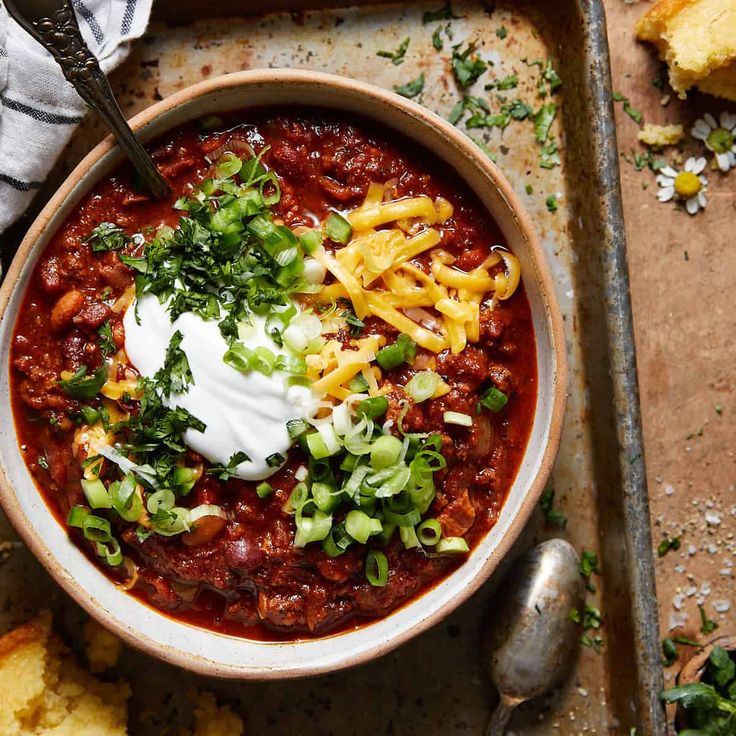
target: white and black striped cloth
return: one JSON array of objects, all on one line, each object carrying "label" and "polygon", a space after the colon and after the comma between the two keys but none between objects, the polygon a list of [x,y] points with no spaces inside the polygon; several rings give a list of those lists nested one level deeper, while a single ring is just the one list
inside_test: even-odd
[{"label": "white and black striped cloth", "polygon": [[[0,232],[6,229],[27,207],[86,111],[86,106],[63,76],[53,57],[9,17],[4,7],[0,4]],[[131,40],[144,34],[153,0],[72,0],[82,34],[107,73],[127,56]]]}]

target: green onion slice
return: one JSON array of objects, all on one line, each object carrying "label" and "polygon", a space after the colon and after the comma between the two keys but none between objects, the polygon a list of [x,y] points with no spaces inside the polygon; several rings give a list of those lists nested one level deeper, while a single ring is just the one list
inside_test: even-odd
[{"label": "green onion slice", "polygon": [[331,212],[328,216],[324,224],[324,234],[332,241],[343,245],[347,245],[351,238],[352,234],[352,226],[343,216],[335,212]]},{"label": "green onion slice", "polygon": [[415,403],[420,403],[432,397],[438,389],[441,379],[439,375],[432,371],[424,371],[414,375],[410,381],[406,384],[405,389],[406,393],[413,399]]},{"label": "green onion slice", "polygon": [[446,424],[448,424],[466,427],[472,427],[473,423],[473,419],[470,415],[453,411],[446,411],[443,415],[443,419]]},{"label": "green onion slice", "polygon": [[359,510],[352,510],[346,515],[345,522],[345,528],[348,534],[358,543],[365,544],[370,536],[382,532],[382,525],[380,519],[372,518],[363,511]]},{"label": "green onion slice", "polygon": [[389,405],[388,399],[382,395],[361,400],[359,403],[356,410],[357,414],[366,416],[372,419],[376,419],[385,415],[388,409]]},{"label": "green onion slice", "polygon": [[371,460],[371,464],[374,469],[383,469],[395,464],[397,462],[402,451],[403,445],[402,441],[393,435],[383,435],[376,439],[373,443],[370,456]]},{"label": "green onion slice", "polygon": [[270,496],[273,492],[273,487],[267,482],[263,481],[256,486],[256,493],[259,498],[264,499]]},{"label": "green onion slice", "polygon": [[294,541],[294,546],[298,548],[305,547],[309,542],[321,541],[325,539],[330,532],[332,525],[332,516],[316,509],[311,517],[303,516],[300,508],[297,512],[295,521],[297,529]]},{"label": "green onion slice", "polygon": [[480,397],[480,403],[491,411],[496,412],[501,411],[506,405],[508,401],[508,396],[495,387],[491,387],[484,392]]},{"label": "green onion slice", "polygon": [[436,544],[435,551],[440,554],[456,555],[457,554],[465,554],[469,552],[469,548],[467,543],[463,537],[444,537]]},{"label": "green onion slice", "polygon": [[416,530],[420,542],[426,546],[435,546],[441,538],[442,534],[442,528],[440,522],[435,519],[427,519],[418,526]]},{"label": "green onion slice", "polygon": [[372,550],[366,555],[365,570],[366,577],[371,585],[378,587],[384,587],[388,581],[388,560],[383,552],[376,550]]},{"label": "green onion slice", "polygon": [[85,495],[92,509],[105,508],[112,508],[113,504],[112,500],[104,484],[98,477],[94,479],[81,479],[81,485]]}]

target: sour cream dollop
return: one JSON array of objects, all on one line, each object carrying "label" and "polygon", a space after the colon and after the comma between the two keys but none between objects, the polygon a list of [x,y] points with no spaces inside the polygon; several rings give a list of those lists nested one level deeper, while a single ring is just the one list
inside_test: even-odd
[{"label": "sour cream dollop", "polygon": [[[307,386],[286,386],[287,374],[275,370],[270,377],[253,370],[243,374],[222,361],[228,346],[220,332],[217,321],[207,321],[192,313],[184,313],[172,323],[165,308],[155,296],[147,295],[137,302],[138,323],[136,319],[136,301],[129,307],[124,317],[126,354],[133,365],[144,377],[152,378],[163,364],[172,335],[178,330],[183,336],[180,347],[187,357],[193,378],[185,394],[171,394],[164,402],[170,409],[179,405],[206,424],[204,433],[189,427],[184,434],[185,443],[212,463],[226,465],[234,454],[243,451],[251,459],[238,465],[234,475],[245,480],[263,480],[279,469],[269,466],[266,458],[278,453],[285,457],[291,444],[285,423],[290,419],[314,417],[320,401]],[[243,331],[241,342],[249,348],[266,347],[278,355],[279,350],[265,331],[265,319],[254,315],[251,327]]]}]

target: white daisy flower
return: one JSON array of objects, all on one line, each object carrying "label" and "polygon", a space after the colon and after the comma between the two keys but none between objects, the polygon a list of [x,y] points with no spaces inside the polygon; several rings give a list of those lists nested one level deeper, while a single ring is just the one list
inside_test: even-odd
[{"label": "white daisy flower", "polygon": [[662,168],[656,178],[659,188],[657,195],[659,202],[667,202],[676,199],[684,202],[687,212],[692,215],[696,214],[698,210],[705,207],[707,202],[705,195],[708,183],[706,178],[702,173],[706,165],[706,159],[702,157],[696,159],[691,157],[686,160],[683,170],[679,172],[670,166]]},{"label": "white daisy flower", "polygon": [[701,118],[696,120],[691,131],[692,136],[704,142],[707,148],[715,153],[715,157],[718,167],[721,171],[726,172],[731,168],[736,167],[736,114],[723,112],[717,122],[713,115],[707,113]]}]

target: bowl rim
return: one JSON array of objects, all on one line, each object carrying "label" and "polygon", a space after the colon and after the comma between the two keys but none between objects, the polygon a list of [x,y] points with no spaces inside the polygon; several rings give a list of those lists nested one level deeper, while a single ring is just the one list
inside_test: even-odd
[{"label": "bowl rim", "polygon": [[[380,657],[436,624],[469,598],[485,583],[522,531],[536,505],[549,477],[560,443],[566,402],[568,373],[563,319],[555,294],[550,270],[530,217],[501,170],[464,134],[435,113],[410,100],[366,82],[322,72],[286,69],[261,69],[230,73],[196,83],[148,107],[128,120],[133,130],[142,128],[179,106],[211,93],[235,87],[274,86],[334,87],[346,94],[371,97],[413,119],[416,124],[435,129],[489,179],[507,205],[524,240],[534,267],[534,282],[540,293],[548,328],[554,363],[547,440],[539,461],[539,468],[525,491],[517,512],[510,520],[506,531],[476,573],[454,597],[387,640],[376,639],[375,643],[345,657],[330,666],[308,665],[254,671],[247,669],[247,663],[237,670],[210,660],[193,656],[173,647],[163,649],[133,624],[129,629],[103,608],[96,605],[96,595],[63,574],[55,552],[46,544],[16,498],[11,480],[0,462],[0,504],[15,530],[58,585],[88,613],[131,646],[148,655],[199,674],[234,679],[266,680],[313,676],[352,667]],[[0,321],[4,318],[11,294],[20,281],[22,268],[54,215],[98,161],[117,146],[110,134],[93,148],[75,167],[39,213],[21,242],[0,288]],[[322,638],[335,642],[352,632],[348,630]],[[158,616],[171,619],[166,613],[150,606]],[[382,618],[387,619],[401,612],[402,606]],[[155,135],[161,135],[179,125],[175,123]],[[290,643],[299,646],[301,639]]]}]

